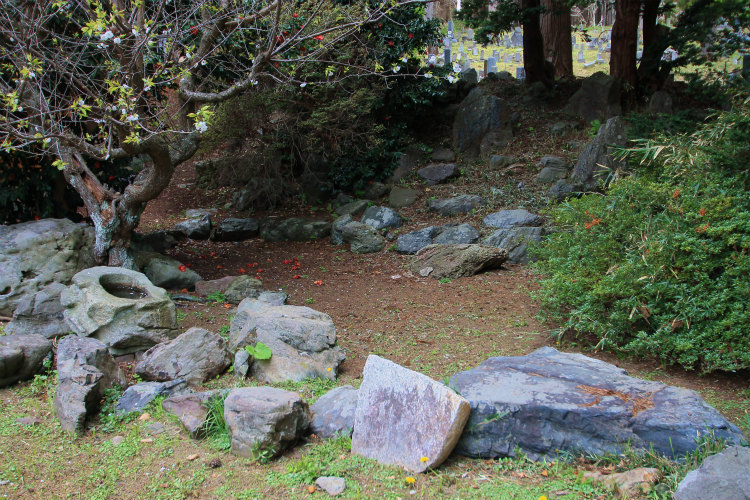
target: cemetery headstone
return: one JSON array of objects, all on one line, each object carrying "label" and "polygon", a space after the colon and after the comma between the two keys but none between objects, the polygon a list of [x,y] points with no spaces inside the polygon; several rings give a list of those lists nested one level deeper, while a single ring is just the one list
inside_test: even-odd
[{"label": "cemetery headstone", "polygon": [[453,60],[450,48],[445,48],[444,51],[444,65],[449,65],[451,64]]},{"label": "cemetery headstone", "polygon": [[448,23],[448,31],[450,32],[454,31],[454,24],[452,20],[449,20]]},{"label": "cemetery headstone", "polygon": [[517,67],[516,70],[516,77],[518,80],[522,80],[525,79],[525,69],[522,67]]},{"label": "cemetery headstone", "polygon": [[581,63],[585,63],[585,58],[583,49],[581,49],[578,53],[578,62]]}]

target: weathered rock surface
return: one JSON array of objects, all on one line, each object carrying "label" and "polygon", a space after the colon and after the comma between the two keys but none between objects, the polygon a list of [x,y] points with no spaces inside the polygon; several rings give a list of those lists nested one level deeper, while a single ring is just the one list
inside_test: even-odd
[{"label": "weathered rock surface", "polygon": [[227,390],[213,390],[203,392],[173,396],[166,399],[162,402],[162,408],[167,412],[175,415],[189,434],[191,438],[196,439],[203,437],[205,431],[204,426],[208,410],[206,406],[212,399],[222,397],[226,394]]},{"label": "weathered rock surface", "polygon": [[131,250],[135,252],[148,252],[163,253],[164,251],[177,246],[180,242],[185,240],[186,236],[183,232],[174,230],[159,230],[143,234],[133,233],[131,244]]},{"label": "weathered rock surface", "polygon": [[688,473],[678,486],[674,494],[674,500],[750,500],[750,447],[731,446],[718,454],[706,458],[700,467]]},{"label": "weathered rock surface", "polygon": [[483,220],[484,224],[490,227],[502,229],[523,226],[540,226],[542,223],[542,218],[523,209],[515,209],[511,210],[503,210],[487,215]]},{"label": "weathered rock surface", "polygon": [[345,478],[341,477],[327,476],[321,476],[316,479],[316,485],[327,493],[332,496],[336,496],[344,492],[346,488],[346,483]]},{"label": "weathered rock surface", "polygon": [[542,169],[535,178],[536,182],[543,184],[554,184],[557,180],[565,178],[571,169],[570,163],[566,160],[560,157],[554,156],[544,156],[537,165],[542,167]]},{"label": "weathered rock surface", "polygon": [[499,229],[483,240],[483,244],[499,248],[506,250],[508,257],[508,263],[515,264],[519,263],[522,264],[528,263],[530,259],[527,253],[528,244],[539,242],[544,234],[543,228],[539,227],[515,227],[508,229]]},{"label": "weathered rock surface", "polygon": [[443,163],[439,164],[431,164],[422,168],[417,171],[418,175],[430,185],[434,185],[443,183],[459,174],[459,170],[456,164],[452,163]]},{"label": "weathered rock surface", "polygon": [[308,406],[297,393],[269,387],[254,387],[250,388],[231,389],[224,402],[224,416],[231,438],[231,453],[243,457],[252,458],[254,453],[267,452],[274,456],[278,456],[288,447],[300,438],[309,426],[310,418]]},{"label": "weathered rock surface", "polygon": [[447,387],[422,374],[407,369],[378,356],[369,355],[365,366],[357,406],[351,448],[352,453],[362,455],[386,464],[398,465],[410,471],[421,472],[438,466],[449,456],[460,436],[469,415],[469,402]]},{"label": "weathered rock surface", "polygon": [[587,145],[579,157],[570,178],[574,186],[579,186],[585,189],[595,189],[600,181],[604,182],[608,176],[619,168],[625,168],[628,164],[623,161],[617,161],[613,156],[614,147],[624,147],[627,142],[627,124],[624,118],[618,116],[610,119],[600,127],[596,137]]},{"label": "weathered rock surface", "polygon": [[353,217],[349,214],[342,215],[333,221],[331,228],[331,245],[341,245],[345,243],[343,235],[343,228],[348,224],[353,221]]},{"label": "weathered rock surface", "polygon": [[156,345],[144,353],[142,358],[136,365],[135,372],[147,380],[164,381],[183,379],[191,384],[198,384],[224,372],[232,362],[232,357],[228,349],[226,340],[220,336],[207,330],[194,327],[170,341]]},{"label": "weathered rock surface", "polygon": [[369,200],[376,200],[381,198],[389,192],[390,187],[386,184],[376,181],[370,181],[366,187],[364,193],[365,198]]},{"label": "weathered rock surface", "polygon": [[429,226],[429,227],[407,233],[399,236],[397,240],[397,251],[400,253],[411,254],[415,254],[422,248],[432,244],[434,238],[440,231],[440,227],[434,226]]},{"label": "weathered rock surface", "polygon": [[434,239],[432,243],[439,244],[451,245],[460,244],[469,244],[476,243],[479,238],[479,232],[470,225],[465,223],[463,224],[450,224],[442,227],[439,233]]},{"label": "weathered rock surface", "polygon": [[436,279],[445,278],[456,278],[475,275],[483,271],[499,268],[507,259],[507,251],[496,248],[477,244],[444,245],[434,244],[423,248],[416,254],[409,266],[410,270],[423,276],[429,276]]},{"label": "weathered rock surface", "polygon": [[[175,306],[164,289],[155,287],[143,274],[128,269],[109,267],[94,267],[77,273],[72,279],[72,283],[61,295],[61,303],[65,308],[64,315],[68,325],[75,334],[85,336],[91,336],[106,344],[112,353],[121,354],[146,349],[158,343],[167,341],[176,336],[177,331]],[[129,290],[134,290],[139,296],[122,298]]]},{"label": "weathered rock surface", "polygon": [[341,227],[341,237],[343,241],[350,244],[350,249],[352,253],[359,254],[373,253],[381,251],[385,245],[385,240],[381,234],[374,228],[370,225],[354,221],[352,221]]},{"label": "weathered rock surface", "polygon": [[308,241],[323,238],[330,234],[331,227],[331,223],[323,220],[311,220],[300,218],[291,218],[283,220],[278,220],[274,218],[269,218],[263,221],[260,234],[262,239],[269,242],[292,241]]},{"label": "weathered rock surface", "polygon": [[550,188],[549,193],[550,198],[560,201],[568,197],[573,195],[574,187],[564,179],[560,179]]},{"label": "weathered rock surface", "polygon": [[33,334],[11,335],[0,336],[0,387],[4,387],[21,380],[26,380],[31,378],[42,369],[44,360],[49,356],[52,350],[52,343],[44,336]]},{"label": "weathered rock surface", "polygon": [[60,302],[60,293],[67,287],[60,283],[51,283],[35,293],[23,296],[18,302],[13,315],[13,320],[4,326],[5,334],[38,334],[50,339],[56,338],[68,334],[70,330],[65,321],[63,312],[64,308]]},{"label": "weathered rock surface", "polygon": [[142,382],[131,386],[126,389],[120,398],[115,407],[116,412],[121,413],[140,412],[152,401],[156,398],[162,396],[170,397],[191,392],[189,389],[185,380],[175,380],[167,382]]},{"label": "weathered rock surface", "polygon": [[453,126],[452,139],[454,149],[459,152],[464,152],[471,157],[479,154],[482,142],[488,134],[493,134],[493,143],[497,143],[503,137],[506,143],[513,138],[511,123],[511,111],[503,101],[496,97],[485,93],[482,88],[478,87],[473,89],[461,103],[455,117]]},{"label": "weathered rock surface", "polygon": [[389,228],[399,228],[403,223],[403,219],[401,215],[391,208],[385,207],[371,206],[366,209],[362,217],[361,222],[378,230]]},{"label": "weathered rock surface", "polygon": [[349,215],[353,217],[363,213],[369,206],[370,202],[367,200],[356,200],[351,202],[350,202],[336,208],[335,213],[340,216]]},{"label": "weathered rock surface", "polygon": [[431,156],[431,159],[436,162],[454,162],[456,158],[455,153],[451,150],[447,148],[439,146],[434,149]]},{"label": "weathered rock surface", "polygon": [[328,315],[303,306],[273,305],[257,300],[246,299],[239,304],[237,312],[230,325],[230,349],[233,353],[238,349],[261,342],[271,348],[272,354],[271,360],[255,360],[251,367],[252,375],[261,381],[268,382],[298,381],[308,378],[335,379],[339,365],[345,358],[344,352],[336,344],[336,331],[332,320]]},{"label": "weathered rock surface", "polygon": [[481,196],[462,194],[450,198],[433,200],[429,203],[429,210],[445,216],[453,216],[468,213],[487,202]]},{"label": "weathered rock surface", "polygon": [[334,389],[319,398],[310,408],[312,419],[310,426],[310,431],[322,438],[330,438],[340,435],[351,436],[354,426],[354,421],[358,397],[358,392],[352,385],[345,385]]},{"label": "weathered rock surface", "polygon": [[597,119],[603,121],[611,117],[622,114],[621,101],[621,85],[620,80],[600,71],[585,79],[581,87],[569,100],[565,108],[565,112],[580,115],[587,123]]},{"label": "weathered rock surface", "polygon": [[92,229],[82,224],[76,224],[66,219],[43,219],[12,225],[0,225],[0,316],[11,316],[16,308],[19,301],[25,296],[34,294],[52,283],[62,283],[67,285],[76,273],[94,264],[92,251],[94,238]]},{"label": "weathered rock surface", "polygon": [[533,460],[545,457],[555,457],[562,452],[591,455],[619,454],[628,442],[633,449],[650,449],[670,457],[679,457],[696,448],[696,436],[710,432],[731,443],[740,443],[742,433],[714,409],[709,406],[693,391],[629,377],[625,371],[610,364],[578,354],[561,353],[551,347],[545,347],[525,356],[491,358],[473,369],[452,376],[449,385],[470,401],[472,407],[471,416],[456,451],[467,456],[484,457],[513,456],[517,447]]},{"label": "weathered rock surface", "polygon": [[193,290],[196,283],[202,279],[200,275],[186,266],[181,262],[169,256],[151,252],[139,252],[134,255],[136,263],[143,273],[154,286],[163,288],[180,290],[184,288],[189,290]]},{"label": "weathered rock surface", "polygon": [[489,161],[489,165],[490,169],[497,169],[504,168],[516,163],[517,159],[515,157],[507,155],[492,155]]},{"label": "weathered rock surface", "polygon": [[188,219],[180,223],[176,224],[174,229],[182,233],[189,238],[197,240],[203,240],[208,239],[211,233],[211,217],[208,213],[199,212],[188,214]]},{"label": "weathered rock surface", "polygon": [[226,218],[217,225],[212,235],[212,239],[218,241],[241,241],[256,237],[259,235],[259,223],[256,219],[250,218]]},{"label": "weathered rock surface", "polygon": [[394,186],[391,190],[389,197],[389,206],[396,209],[405,208],[415,203],[419,193],[418,191],[413,189]]},{"label": "weathered rock surface", "polygon": [[227,302],[237,304],[246,298],[257,298],[262,291],[262,282],[259,280],[246,275],[241,275],[237,276],[228,276],[214,280],[198,281],[195,286],[196,293],[202,296],[206,297],[216,293],[223,293]]},{"label": "weathered rock surface", "polygon": [[655,92],[652,95],[649,102],[649,112],[653,114],[673,114],[673,99],[670,93],[666,91],[660,90]]},{"label": "weathered rock surface", "polygon": [[60,340],[57,351],[57,366],[59,381],[55,394],[54,409],[64,431],[78,433],[82,431],[85,423],[86,417],[98,411],[105,390],[115,385],[126,386],[126,379],[109,352],[106,345],[96,339],[69,335]]}]

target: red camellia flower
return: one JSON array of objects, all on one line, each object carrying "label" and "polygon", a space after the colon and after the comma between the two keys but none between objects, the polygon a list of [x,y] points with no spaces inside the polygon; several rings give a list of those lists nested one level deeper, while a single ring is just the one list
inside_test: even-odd
[{"label": "red camellia flower", "polygon": [[245,274],[246,272],[245,268],[239,268],[238,272],[242,274]]},{"label": "red camellia flower", "polygon": [[388,41],[388,46],[393,46],[394,44],[394,42],[392,41]]},{"label": "red camellia flower", "polygon": [[34,216],[34,220],[40,220],[40,216],[36,215]]},{"label": "red camellia flower", "polygon": [[193,35],[197,35],[199,31],[198,29],[199,28],[195,26],[191,28],[190,33]]},{"label": "red camellia flower", "polygon": [[319,36],[315,36],[314,39],[315,40],[323,41],[324,40],[324,36],[322,35],[317,35]]},{"label": "red camellia flower", "polygon": [[186,268],[187,269],[185,265],[180,265],[178,268],[180,272],[186,272]]},{"label": "red camellia flower", "polygon": [[109,181],[113,181],[115,178],[115,176],[114,175],[110,175],[108,178]]},{"label": "red camellia flower", "polygon": [[314,280],[314,285],[319,286],[323,285],[323,281],[321,280],[316,280],[315,282]]},{"label": "red camellia flower", "polygon": [[261,273],[265,271],[261,268],[260,268],[256,270],[256,273],[260,274]]},{"label": "red camellia flower", "polygon": [[296,18],[298,17],[298,13],[293,13],[293,17]]},{"label": "red camellia flower", "polygon": [[294,274],[293,279],[299,279],[302,277],[299,275],[295,275]]},{"label": "red camellia flower", "polygon": [[409,33],[408,36],[409,39],[413,39],[414,37],[415,36],[411,33]]}]

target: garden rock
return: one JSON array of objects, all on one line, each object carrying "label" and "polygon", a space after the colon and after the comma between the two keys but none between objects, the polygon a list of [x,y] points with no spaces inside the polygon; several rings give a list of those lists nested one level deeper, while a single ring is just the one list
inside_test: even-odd
[{"label": "garden rock", "polygon": [[252,218],[226,218],[217,225],[211,238],[216,241],[241,241],[256,237],[259,233],[259,224],[257,220]]},{"label": "garden rock", "polygon": [[343,228],[348,224],[353,221],[352,215],[346,214],[339,217],[332,223],[331,230],[331,245],[341,245],[345,243],[343,235]]},{"label": "garden rock", "polygon": [[[156,287],[149,282],[145,275],[128,269],[102,266],[84,270],[74,276],[71,285],[61,293],[61,302],[65,309],[64,314],[67,324],[74,333],[83,336],[91,336],[106,344],[113,354],[124,354],[146,349],[156,344],[170,340],[177,334],[176,313],[175,306],[164,289]],[[122,297],[132,290],[144,296],[138,295],[132,297]]]},{"label": "garden rock", "polygon": [[162,396],[169,397],[191,392],[185,380],[174,380],[166,382],[142,382],[128,387],[124,392],[117,403],[115,408],[116,412],[123,414],[142,411],[152,401],[156,398]]},{"label": "garden rock", "polygon": [[164,288],[180,290],[184,288],[189,290],[193,290],[196,283],[202,279],[200,275],[177,260],[161,254],[148,252],[139,252],[134,255],[136,263],[153,285]]},{"label": "garden rock", "polygon": [[257,300],[266,304],[274,306],[278,306],[285,305],[288,299],[288,293],[281,291],[264,291],[258,296]]},{"label": "garden rock", "polygon": [[415,146],[408,146],[398,158],[398,165],[387,181],[390,184],[394,184],[399,182],[413,171],[419,163],[422,156],[422,151]]},{"label": "garden rock", "polygon": [[206,297],[219,293],[224,295],[226,302],[237,304],[245,298],[257,298],[262,290],[262,282],[259,280],[246,275],[228,276],[214,280],[202,281],[198,281],[195,286],[196,294]]},{"label": "garden rock", "polygon": [[351,436],[354,426],[354,421],[358,397],[358,392],[352,385],[345,385],[334,389],[319,398],[310,408],[312,416],[310,431],[322,438],[331,438],[342,435]]},{"label": "garden rock", "polygon": [[110,354],[106,345],[96,339],[69,335],[61,339],[58,345],[57,354],[58,385],[55,393],[54,410],[61,424],[62,430],[79,434],[83,429],[86,417],[98,411],[105,390],[115,385],[126,386],[127,382],[119,367]]},{"label": "garden rock", "polygon": [[479,233],[469,224],[464,223],[462,224],[450,224],[442,227],[438,235],[434,238],[433,243],[438,244],[452,245],[459,244],[469,244],[476,243],[479,239]]},{"label": "garden rock", "polygon": [[653,93],[649,102],[649,112],[653,114],[673,114],[673,99],[670,93],[660,90]]},{"label": "garden rock", "polygon": [[264,221],[261,227],[261,238],[270,242],[293,241],[309,241],[322,238],[330,234],[331,226],[330,222],[318,220],[318,221],[299,218],[291,218],[280,221],[274,218],[269,218]]},{"label": "garden rock", "polygon": [[167,412],[175,415],[189,434],[191,438],[196,439],[203,437],[205,431],[204,426],[208,410],[207,405],[212,399],[223,397],[227,390],[214,390],[203,392],[173,396],[166,399],[162,402],[162,408]]},{"label": "garden rock", "polygon": [[12,225],[0,225],[0,316],[11,316],[22,298],[36,293],[45,287],[55,282],[67,285],[76,273],[94,264],[92,251],[94,239],[93,230],[82,224],[76,224],[66,219],[43,219]]},{"label": "garden rock", "polygon": [[211,219],[210,215],[201,211],[197,212],[192,212],[188,211],[188,219],[180,223],[176,224],[174,229],[184,234],[189,238],[197,240],[204,240],[208,239],[211,233]]},{"label": "garden rock", "polygon": [[570,196],[574,193],[574,187],[565,180],[564,179],[560,179],[550,188],[549,193],[550,198],[560,201]]},{"label": "garden rock", "polygon": [[10,335],[0,336],[0,388],[10,385],[18,381],[30,379],[42,369],[44,360],[49,357],[52,350],[52,343],[42,335],[27,334],[25,335]]},{"label": "garden rock", "polygon": [[497,230],[483,241],[484,244],[506,250],[508,255],[508,263],[515,264],[525,264],[529,262],[529,257],[527,253],[528,244],[541,241],[544,231],[541,227],[515,227],[508,229],[501,229]]},{"label": "garden rock", "polygon": [[362,214],[368,207],[370,203],[368,200],[356,200],[343,205],[335,209],[335,213],[340,216],[349,215],[353,217]]},{"label": "garden rock", "polygon": [[449,456],[460,436],[469,415],[470,407],[466,400],[444,385],[422,374],[409,370],[381,357],[370,355],[365,365],[357,405],[351,447],[353,453],[374,459],[382,463],[400,466],[410,471],[421,472],[437,467]]},{"label": "garden rock", "polygon": [[167,250],[176,246],[181,242],[185,240],[185,233],[174,230],[160,230],[145,234],[133,233],[131,244],[131,250],[137,252],[151,252],[162,253]]},{"label": "garden rock", "polygon": [[626,168],[627,164],[625,161],[618,161],[613,157],[614,147],[625,147],[627,140],[627,125],[625,119],[619,116],[610,119],[600,128],[594,140],[587,145],[579,157],[571,176],[571,182],[576,186],[589,190],[597,187],[599,180],[604,181],[608,174],[614,173],[617,169]]},{"label": "garden rock", "polygon": [[603,121],[614,116],[622,115],[621,100],[621,84],[620,80],[600,71],[583,80],[581,88],[571,96],[565,108],[565,112],[580,115],[587,123],[596,120]]},{"label": "garden rock", "polygon": [[258,453],[267,453],[272,456],[278,456],[288,447],[298,440],[307,429],[310,422],[310,416],[308,406],[297,393],[269,387],[250,387],[231,390],[224,401],[224,417],[231,439],[231,453],[246,458],[257,458]]},{"label": "garden rock", "polygon": [[300,381],[307,378],[335,379],[338,367],[345,358],[344,352],[336,344],[336,331],[332,320],[328,315],[303,306],[271,305],[258,300],[245,299],[239,305],[235,316],[230,323],[230,350],[234,351],[261,342],[271,348],[272,356],[270,360],[256,360],[252,363],[251,370],[253,376],[264,382]]},{"label": "garden rock", "polygon": [[451,150],[447,148],[443,147],[436,147],[433,151],[431,157],[432,161],[437,162],[446,162],[450,163],[455,161],[456,157],[455,153]]},{"label": "garden rock", "polygon": [[528,355],[490,358],[476,368],[454,375],[448,384],[471,402],[471,416],[456,451],[467,456],[488,458],[514,455],[517,448],[533,460],[556,457],[561,453],[593,455],[620,454],[628,444],[635,450],[653,450],[670,458],[681,457],[697,448],[696,437],[713,432],[716,437],[737,444],[743,439],[742,433],[717,411],[709,406],[693,391],[629,377],[626,371],[607,363],[578,354],[561,353],[551,347],[543,347]]},{"label": "garden rock", "polygon": [[542,223],[542,218],[523,209],[514,209],[512,210],[503,210],[487,215],[483,220],[484,224],[490,227],[499,229],[510,228],[521,226],[540,226]]},{"label": "garden rock", "polygon": [[399,236],[397,240],[397,252],[405,254],[415,254],[422,248],[433,243],[433,239],[440,231],[441,227],[430,226],[429,227],[407,233]]},{"label": "garden rock", "polygon": [[336,496],[344,492],[346,488],[346,483],[345,479],[341,477],[327,476],[323,476],[316,479],[316,485],[327,493],[332,496]]},{"label": "garden rock", "polygon": [[403,223],[403,219],[400,214],[391,208],[387,207],[383,207],[371,206],[365,210],[361,220],[362,223],[372,227],[377,230],[389,228],[399,228]]},{"label": "garden rock", "polygon": [[640,498],[649,492],[654,484],[661,478],[661,474],[659,470],[655,468],[644,468],[642,467],[619,473],[605,474],[598,472],[583,472],[583,479],[602,484],[613,491],[621,498]]},{"label": "garden rock", "polygon": [[492,155],[489,161],[489,165],[490,169],[495,169],[504,168],[509,166],[513,164],[517,161],[515,157],[507,155]]},{"label": "garden rock", "polygon": [[385,238],[374,228],[368,224],[352,221],[343,226],[341,232],[341,236],[344,242],[349,243],[351,252],[357,254],[375,253],[381,251],[385,246]]},{"label": "garden rock", "polygon": [[480,145],[489,132],[499,137],[512,138],[511,117],[511,112],[505,103],[495,96],[485,94],[481,87],[475,87],[461,103],[455,117],[453,125],[452,138],[454,150],[467,153],[470,157],[479,154]]},{"label": "garden rock", "polygon": [[227,346],[227,341],[219,335],[204,329],[193,327],[171,341],[157,345],[146,351],[136,366],[135,372],[147,380],[164,381],[183,379],[190,384],[199,384],[224,372],[233,361]]},{"label": "garden rock", "polygon": [[423,276],[429,276],[436,279],[446,278],[450,279],[474,275],[484,271],[499,268],[507,259],[507,251],[496,248],[477,244],[469,244],[447,245],[433,244],[421,249],[414,257],[409,266],[410,270]]},{"label": "garden rock", "polygon": [[674,500],[703,500],[707,499],[718,500],[750,500],[750,451],[749,447],[731,446],[717,454],[706,458],[700,467],[688,473],[678,486],[674,494]]},{"label": "garden rock", "polygon": [[370,181],[367,186],[364,193],[365,198],[374,200],[379,199],[384,196],[388,192],[389,188],[386,184],[380,182],[374,181]]},{"label": "garden rock", "polygon": [[537,165],[542,167],[542,170],[536,175],[536,182],[543,184],[551,184],[560,179],[564,179],[570,170],[571,166],[569,162],[562,158],[555,156],[544,156]]},{"label": "garden rock", "polygon": [[443,183],[459,174],[459,171],[457,165],[453,163],[443,163],[441,164],[430,164],[418,170],[418,175],[430,185],[434,185]]},{"label": "garden rock", "polygon": [[251,357],[248,351],[244,349],[240,349],[235,352],[234,356],[233,365],[233,371],[236,376],[241,379],[245,378],[248,375],[252,361]]},{"label": "garden rock", "polygon": [[51,283],[35,293],[23,296],[19,301],[13,315],[13,320],[4,326],[5,334],[38,334],[50,339],[66,335],[70,330],[65,321],[63,313],[64,308],[60,302],[60,293],[67,287],[60,283]]},{"label": "garden rock", "polygon": [[554,136],[562,136],[570,131],[574,131],[577,127],[577,123],[573,122],[556,122],[550,126],[550,134]]},{"label": "garden rock", "polygon": [[429,210],[444,216],[453,216],[468,213],[487,202],[481,196],[475,195],[462,194],[450,198],[444,199],[432,200],[429,205]]},{"label": "garden rock", "polygon": [[419,192],[413,189],[398,187],[400,186],[394,186],[391,190],[389,197],[389,206],[396,209],[405,208],[412,205],[416,202]]}]

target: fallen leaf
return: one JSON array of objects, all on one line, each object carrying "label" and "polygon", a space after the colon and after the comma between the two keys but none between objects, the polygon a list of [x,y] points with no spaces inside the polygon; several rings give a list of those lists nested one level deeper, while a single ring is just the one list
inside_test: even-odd
[{"label": "fallen leaf", "polygon": [[151,418],[149,413],[145,412],[147,413],[144,413],[138,417],[138,420],[143,421],[149,420]]},{"label": "fallen leaf", "polygon": [[188,456],[187,455],[186,460],[191,461],[197,460],[196,459],[200,456],[197,454],[192,454]]}]

